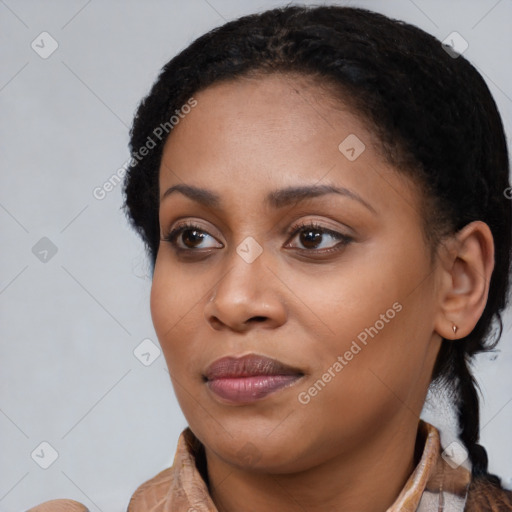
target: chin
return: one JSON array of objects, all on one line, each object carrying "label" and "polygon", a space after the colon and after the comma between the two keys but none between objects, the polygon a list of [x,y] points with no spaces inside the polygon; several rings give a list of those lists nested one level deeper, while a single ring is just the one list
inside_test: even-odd
[{"label": "chin", "polygon": [[306,469],[310,464],[305,460],[310,458],[305,455],[308,450],[301,446],[297,441],[300,437],[300,432],[286,432],[285,437],[268,436],[269,429],[263,429],[256,432],[247,430],[241,434],[231,436],[227,433],[221,438],[205,438],[203,443],[221,459],[226,463],[241,470],[275,474],[283,474],[296,472]]}]

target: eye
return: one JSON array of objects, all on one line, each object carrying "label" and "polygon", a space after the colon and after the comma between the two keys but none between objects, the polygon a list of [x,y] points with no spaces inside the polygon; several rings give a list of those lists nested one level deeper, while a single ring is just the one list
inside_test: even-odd
[{"label": "eye", "polygon": [[[353,238],[322,226],[316,223],[309,222],[293,226],[290,231],[293,240],[297,238],[301,247],[297,247],[300,251],[318,252],[323,254],[341,250],[353,240]],[[286,247],[294,247],[290,244],[287,244]]]},{"label": "eye", "polygon": [[[162,240],[168,242],[174,246],[177,251],[184,251],[216,248],[223,247],[223,245],[218,243],[214,237],[209,234],[200,227],[192,223],[184,223],[176,227],[163,237]],[[209,238],[211,241],[209,245],[205,245]]]}]

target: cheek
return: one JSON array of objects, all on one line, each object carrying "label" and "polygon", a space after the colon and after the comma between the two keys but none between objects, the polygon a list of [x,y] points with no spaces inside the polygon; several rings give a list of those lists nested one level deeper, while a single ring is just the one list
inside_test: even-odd
[{"label": "cheek", "polygon": [[165,273],[156,265],[153,277],[150,298],[150,307],[153,324],[161,345],[164,341],[164,335],[175,323],[177,319],[177,295],[175,291],[176,287],[176,283],[170,282],[165,277]]},{"label": "cheek", "polygon": [[[430,378],[431,368],[433,361],[431,354],[432,347],[429,305],[421,301],[421,294],[409,296],[393,302],[394,298],[401,295],[389,294],[387,298],[379,302],[368,303],[365,315],[360,316],[357,324],[351,324],[351,336],[340,336],[336,344],[330,343],[331,350],[337,348],[337,354],[342,356],[342,369],[332,381],[332,389],[327,389],[316,405],[321,409],[327,409],[335,404],[353,415],[354,426],[374,423],[376,417],[389,418],[401,410],[415,411],[419,414]],[[344,327],[340,321],[340,330]]]},{"label": "cheek", "polygon": [[169,366],[170,362],[179,360],[184,354],[188,345],[182,341],[187,339],[192,329],[197,328],[197,315],[199,311],[201,295],[198,291],[197,287],[192,285],[191,281],[183,278],[183,273],[157,263],[153,277],[150,298],[150,308],[154,328]]},{"label": "cheek", "polygon": [[299,276],[290,276],[289,281],[293,283],[293,288],[300,300],[291,299],[302,327],[309,326],[312,339],[321,346],[320,353],[327,350],[331,355],[336,355],[348,349],[351,341],[359,335],[363,338],[369,336],[365,330],[370,329],[375,332],[374,326],[377,322],[377,331],[384,332],[389,330],[389,326],[396,322],[395,317],[399,315],[392,305],[404,296],[400,289],[403,283],[394,277],[391,269],[363,261],[358,261],[354,258],[351,268],[339,268],[313,278],[309,275]]},{"label": "cheek", "polygon": [[[425,344],[413,339],[405,339],[404,330],[411,321],[411,310],[405,307],[386,323],[371,313],[365,320],[358,320],[359,325],[352,324],[351,331],[357,334],[332,336],[323,348],[322,363],[318,365],[308,382],[298,390],[298,411],[304,424],[304,430],[314,432],[320,427],[326,439],[333,443],[339,442],[340,431],[349,439],[369,436],[385,422],[404,411],[419,412],[428,375],[425,366]],[[321,426],[316,425],[318,418],[322,418]],[[376,312],[386,314],[387,308]]]},{"label": "cheek", "polygon": [[[317,387],[321,392],[311,390],[319,399],[312,400],[320,408],[335,403],[341,404],[349,410],[364,412],[361,404],[366,404],[368,411],[394,401],[399,408],[409,401],[409,394],[414,389],[419,392],[429,378],[431,322],[433,311],[431,279],[424,279],[428,272],[426,261],[410,257],[402,250],[385,258],[374,259],[371,263],[362,259],[354,259],[352,270],[338,274],[335,279],[321,279],[319,288],[322,293],[311,290],[307,295],[309,307],[330,327],[327,337],[317,336],[316,350],[311,352],[309,360],[314,361],[313,378],[308,382],[328,381],[325,387],[319,382]],[[382,261],[379,266],[374,261]]]}]

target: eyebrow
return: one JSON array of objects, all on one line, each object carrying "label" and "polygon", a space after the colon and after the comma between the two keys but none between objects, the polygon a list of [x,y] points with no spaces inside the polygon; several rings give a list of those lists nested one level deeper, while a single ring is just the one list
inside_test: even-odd
[{"label": "eyebrow", "polygon": [[[342,187],[338,187],[331,185],[306,185],[302,186],[288,187],[270,192],[265,198],[264,202],[275,209],[279,209],[287,206],[293,203],[333,193],[344,196],[357,201],[363,205],[373,213],[377,214],[376,210],[364,199],[352,190]],[[182,184],[177,184],[167,189],[163,194],[160,200],[162,201],[174,192],[179,192],[189,198],[207,207],[221,208],[222,201],[219,195],[212,191],[202,188],[190,185]]]}]

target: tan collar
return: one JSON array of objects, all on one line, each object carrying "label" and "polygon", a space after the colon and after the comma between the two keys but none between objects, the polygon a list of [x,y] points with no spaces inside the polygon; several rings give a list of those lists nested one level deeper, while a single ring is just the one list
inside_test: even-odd
[{"label": "tan collar", "polygon": [[460,512],[464,510],[471,478],[471,467],[467,459],[464,465],[456,465],[457,459],[445,451],[442,456],[439,432],[435,427],[421,420],[418,427],[418,438],[424,441],[424,449],[419,462],[392,506],[388,508],[387,512]]},{"label": "tan collar", "polygon": [[[468,488],[471,478],[471,471],[462,465],[455,467],[455,463],[447,455],[441,456],[440,439],[438,430],[428,423],[420,421],[418,431],[418,439],[424,443],[424,448],[419,462],[394,503],[386,512],[430,512],[434,511],[455,512],[462,512],[465,506]],[[173,465],[139,487],[133,495],[127,512],[218,512],[210,496],[206,482],[206,470],[203,447],[188,427],[180,435]]]}]

